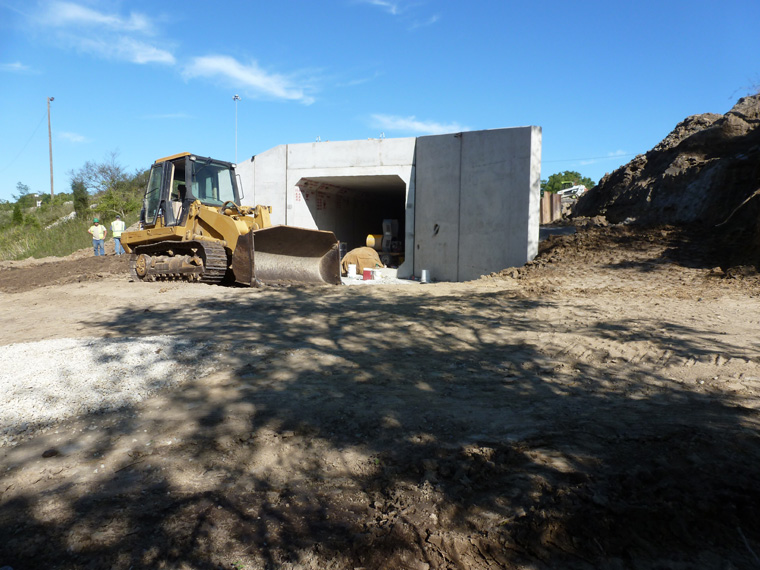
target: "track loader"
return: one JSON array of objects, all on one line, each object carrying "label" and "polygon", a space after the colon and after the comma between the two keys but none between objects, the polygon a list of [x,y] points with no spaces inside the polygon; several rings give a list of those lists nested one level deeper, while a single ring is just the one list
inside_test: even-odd
[{"label": "track loader", "polygon": [[129,264],[132,277],[139,281],[182,279],[207,283],[234,283],[255,287],[262,283],[319,283],[340,284],[339,250],[338,241],[332,232],[272,225],[269,206],[243,206],[239,203],[242,196],[233,164],[186,153],[158,159],[152,166],[143,204],[139,230],[123,232],[121,242],[130,257]]}]

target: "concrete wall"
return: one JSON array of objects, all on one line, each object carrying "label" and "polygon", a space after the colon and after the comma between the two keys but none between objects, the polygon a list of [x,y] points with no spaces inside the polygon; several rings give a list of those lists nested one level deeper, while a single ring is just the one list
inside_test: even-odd
[{"label": "concrete wall", "polygon": [[243,205],[267,205],[272,206],[272,220],[274,224],[286,224],[288,208],[286,186],[287,188],[287,146],[280,145],[237,165],[236,171],[240,178],[244,192]]},{"label": "concrete wall", "polygon": [[[315,229],[331,229],[341,239],[373,232],[370,228],[355,226],[352,212],[360,212],[363,207],[360,188],[356,188],[357,178],[377,177],[382,183],[397,184],[394,179],[404,185],[406,209],[406,241],[414,232],[413,161],[416,138],[407,138],[291,144],[278,146],[239,164],[237,169],[244,191],[243,205],[272,205],[272,223]],[[412,274],[413,243],[407,242],[406,269],[400,268],[401,273]],[[317,181],[316,186],[308,181]],[[375,233],[380,233],[380,229],[375,228]]]},{"label": "concrete wall", "polygon": [[522,265],[537,254],[539,221],[541,127],[525,127],[422,137],[418,138],[416,157],[416,208],[414,273],[418,275],[426,268],[434,280],[465,281],[508,267]]},{"label": "concrete wall", "polygon": [[365,227],[363,190],[369,179],[392,190],[400,183],[405,187],[404,236],[406,262],[399,268],[399,277],[420,276],[422,268],[429,270],[434,280],[464,281],[511,266],[520,266],[537,254],[539,222],[541,127],[521,127],[412,138],[297,144],[278,146],[238,165],[238,170],[245,193],[243,204],[273,205],[273,223],[335,231],[339,239],[372,232]]},{"label": "concrete wall", "polygon": [[265,204],[273,206],[273,222],[278,224],[297,225],[310,228],[316,228],[313,211],[309,209],[296,184],[303,178],[323,178],[398,175],[408,186],[411,178],[415,138],[375,139],[355,141],[311,143],[282,145],[269,150],[239,164],[237,170],[245,191],[243,205]]},{"label": "concrete wall", "polygon": [[[317,228],[320,221],[325,221],[332,215],[338,206],[338,201],[324,200],[325,195],[315,195],[308,198],[314,202],[303,200],[297,184],[304,179],[330,179],[397,175],[408,188],[411,174],[415,138],[403,138],[401,139],[371,139],[363,141],[333,142],[287,145],[287,198],[289,206],[287,224],[310,228]],[[344,187],[340,183],[334,186]]]},{"label": "concrete wall", "polygon": [[456,281],[458,273],[458,256],[460,229],[461,135],[440,135],[442,136],[420,137],[417,145],[415,161],[416,216],[415,223],[415,261],[412,273],[419,276],[423,268],[431,271],[433,279]]}]

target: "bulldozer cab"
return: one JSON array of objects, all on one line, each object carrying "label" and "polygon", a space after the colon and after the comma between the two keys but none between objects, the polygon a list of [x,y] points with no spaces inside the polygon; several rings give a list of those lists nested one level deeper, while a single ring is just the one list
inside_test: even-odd
[{"label": "bulldozer cab", "polygon": [[182,225],[186,222],[190,204],[197,200],[206,206],[219,207],[228,201],[239,205],[241,196],[234,173],[234,164],[185,153],[157,160],[152,166],[144,201],[141,219],[144,227],[168,227]]},{"label": "bulldozer cab", "polygon": [[151,167],[141,215],[142,228],[122,234],[122,243],[130,254],[130,271],[134,279],[145,281],[182,278],[210,283],[219,283],[225,280],[248,286],[264,283],[284,282],[340,284],[339,245],[335,235],[331,232],[285,226],[272,226],[269,206],[250,207],[241,204],[242,195],[233,163],[183,153],[156,160]]}]

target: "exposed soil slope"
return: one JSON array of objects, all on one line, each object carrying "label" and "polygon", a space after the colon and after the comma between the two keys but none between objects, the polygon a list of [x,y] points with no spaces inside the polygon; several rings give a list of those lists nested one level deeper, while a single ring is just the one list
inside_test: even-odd
[{"label": "exposed soil slope", "polygon": [[651,150],[604,177],[596,187],[580,198],[574,210],[574,215],[590,217],[600,215],[615,223],[631,218],[642,224],[688,224],[698,226],[701,232],[713,233],[721,239],[725,250],[721,264],[727,266],[739,263],[760,264],[760,94],[740,99],[732,109],[724,115],[710,113],[689,117],[677,125],[665,139]]}]

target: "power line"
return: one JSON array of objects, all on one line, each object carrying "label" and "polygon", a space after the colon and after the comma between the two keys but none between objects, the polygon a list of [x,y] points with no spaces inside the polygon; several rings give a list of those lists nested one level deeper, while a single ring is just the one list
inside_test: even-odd
[{"label": "power line", "polygon": [[548,160],[542,160],[543,163],[569,162],[588,160],[613,159],[635,156],[639,153],[629,153],[627,154],[619,154],[611,156],[607,155],[608,156],[589,157],[581,158],[566,159]]},{"label": "power line", "polygon": [[0,174],[4,172],[14,164],[25,150],[35,135],[41,125],[45,119],[47,112],[44,112],[38,124],[35,128],[32,134],[16,156],[12,159],[10,163],[0,171]]}]

